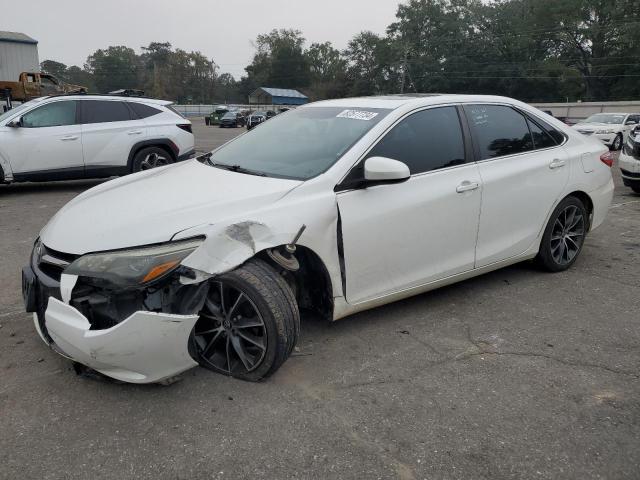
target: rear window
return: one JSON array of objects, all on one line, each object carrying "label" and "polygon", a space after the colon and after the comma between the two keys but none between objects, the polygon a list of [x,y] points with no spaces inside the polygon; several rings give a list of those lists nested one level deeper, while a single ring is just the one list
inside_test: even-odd
[{"label": "rear window", "polygon": [[124,102],[120,101],[92,100],[84,100],[81,102],[82,108],[82,119],[84,124],[104,123],[122,121],[128,121],[132,119],[132,114],[130,110]]},{"label": "rear window", "polygon": [[129,106],[137,116],[138,118],[142,119],[147,118],[162,112],[162,110],[140,103],[129,102],[128,104]]}]

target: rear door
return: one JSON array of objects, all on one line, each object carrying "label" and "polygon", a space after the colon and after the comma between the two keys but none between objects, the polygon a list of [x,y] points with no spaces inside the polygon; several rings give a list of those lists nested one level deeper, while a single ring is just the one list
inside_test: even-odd
[{"label": "rear door", "polygon": [[3,146],[8,155],[14,175],[18,178],[22,175],[35,175],[46,174],[53,178],[78,177],[82,176],[84,168],[81,135],[81,128],[77,119],[77,102],[73,100],[55,100],[32,110],[22,115],[21,128],[6,128],[3,140]]},{"label": "rear door", "polygon": [[473,138],[483,187],[480,220],[476,253],[476,269],[523,253],[531,246],[544,226],[547,216],[563,191],[569,177],[570,163],[564,148],[557,144],[565,139],[557,132],[548,132],[540,121],[529,117],[508,105],[495,105],[473,104],[464,107]]},{"label": "rear door", "polygon": [[83,150],[87,175],[94,173],[100,173],[112,168],[121,169],[126,167],[131,150],[136,143],[145,139],[147,128],[124,100],[80,100],[83,142]]}]

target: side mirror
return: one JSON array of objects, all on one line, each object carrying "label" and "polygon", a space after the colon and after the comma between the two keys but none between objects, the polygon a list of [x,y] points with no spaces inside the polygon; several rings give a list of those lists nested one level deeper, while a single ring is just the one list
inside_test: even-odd
[{"label": "side mirror", "polygon": [[18,128],[22,127],[22,119],[20,118],[18,118],[6,124],[7,127],[14,128]]},{"label": "side mirror", "polygon": [[366,181],[376,183],[380,182],[389,183],[400,182],[406,180],[410,177],[410,171],[408,166],[402,162],[384,157],[371,157],[366,160],[364,166],[364,175]]}]

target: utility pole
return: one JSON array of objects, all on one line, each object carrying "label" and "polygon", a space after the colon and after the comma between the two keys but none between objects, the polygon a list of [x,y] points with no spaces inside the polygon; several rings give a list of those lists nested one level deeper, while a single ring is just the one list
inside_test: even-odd
[{"label": "utility pole", "polygon": [[406,48],[405,47],[404,53],[402,67],[402,72],[400,89],[400,93],[403,94],[404,92],[405,81],[407,69],[407,57],[408,53]]}]

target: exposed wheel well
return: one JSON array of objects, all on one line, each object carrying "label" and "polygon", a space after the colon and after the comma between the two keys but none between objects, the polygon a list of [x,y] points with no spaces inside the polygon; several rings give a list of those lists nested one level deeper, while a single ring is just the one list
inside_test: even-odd
[{"label": "exposed wheel well", "polygon": [[300,310],[313,311],[325,319],[332,320],[333,316],[333,294],[331,280],[327,269],[323,262],[317,254],[307,247],[297,246],[295,255],[300,265],[300,269],[294,272],[284,269],[271,259],[265,250],[257,255],[277,269],[287,281],[293,290]]}]

